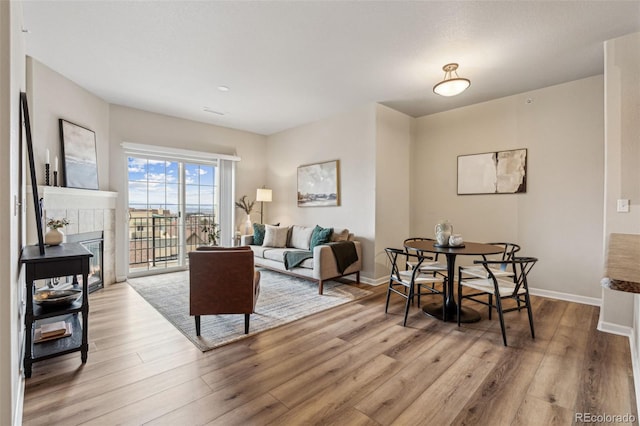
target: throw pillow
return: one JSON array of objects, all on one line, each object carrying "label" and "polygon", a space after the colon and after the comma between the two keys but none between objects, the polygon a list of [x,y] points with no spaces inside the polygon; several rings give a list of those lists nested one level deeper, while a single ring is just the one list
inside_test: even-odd
[{"label": "throw pillow", "polygon": [[325,244],[329,242],[333,232],[333,228],[323,228],[318,225],[317,224],[312,233],[311,237],[310,246],[310,250],[313,251],[314,247],[318,245]]},{"label": "throw pillow", "polygon": [[314,228],[294,225],[291,231],[291,235],[289,245],[291,247],[305,250],[309,250],[310,246],[311,235],[312,235]]},{"label": "throw pillow", "polygon": [[334,229],[334,231],[331,237],[331,242],[336,242],[347,241],[349,236],[349,230],[345,228],[346,229],[338,230]]},{"label": "throw pillow", "polygon": [[286,247],[287,237],[288,231],[288,227],[278,227],[269,225],[265,225],[265,233],[264,240],[262,246],[267,247],[282,248]]},{"label": "throw pillow", "polygon": [[253,226],[254,231],[253,240],[253,244],[256,245],[262,245],[264,240],[265,234],[265,225],[263,224],[254,223]]}]

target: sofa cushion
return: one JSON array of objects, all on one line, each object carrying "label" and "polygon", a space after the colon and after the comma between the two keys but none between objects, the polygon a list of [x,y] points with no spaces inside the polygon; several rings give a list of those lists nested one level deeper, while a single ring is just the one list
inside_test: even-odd
[{"label": "sofa cushion", "polygon": [[[305,251],[300,249],[280,248],[264,248],[263,252],[262,250],[264,260],[265,259],[283,263],[284,261],[284,253],[288,251]],[[313,259],[307,259],[298,266],[304,268],[313,269]],[[254,247],[254,254],[256,254],[256,251]],[[284,270],[284,263],[283,268]]]},{"label": "sofa cushion", "polygon": [[255,245],[251,245],[250,247],[253,252],[255,257],[261,258],[265,258],[265,252],[271,249],[268,247],[259,246]]},{"label": "sofa cushion", "polygon": [[275,261],[279,262],[283,262],[284,254],[284,252],[288,250],[289,249],[281,248],[266,248],[263,253],[263,258],[266,259]]},{"label": "sofa cushion", "polygon": [[310,250],[312,250],[315,246],[328,243],[330,239],[333,232],[333,228],[323,228],[318,225],[317,224],[312,233],[310,245]]},{"label": "sofa cushion", "polygon": [[291,234],[290,241],[288,246],[304,250],[309,250],[311,237],[314,228],[296,225],[294,225],[291,230]]},{"label": "sofa cushion", "polygon": [[265,234],[265,226],[264,224],[260,224],[254,223],[253,226],[254,233],[253,238],[253,244],[256,245],[262,245],[264,240]]},{"label": "sofa cushion", "polygon": [[261,246],[269,247],[273,247],[282,248],[286,247],[288,230],[288,227],[280,227],[269,225],[265,225],[265,233],[264,240]]}]

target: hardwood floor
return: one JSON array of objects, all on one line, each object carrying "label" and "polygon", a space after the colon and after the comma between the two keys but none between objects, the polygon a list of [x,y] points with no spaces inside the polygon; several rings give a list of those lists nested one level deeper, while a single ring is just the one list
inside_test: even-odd
[{"label": "hardwood floor", "polygon": [[498,320],[486,320],[486,308],[476,305],[483,316],[482,322],[461,326],[428,318],[414,305],[406,327],[402,327],[402,300],[394,296],[388,314],[384,314],[385,287],[376,287],[374,295],[205,353],[197,349],[126,284],[118,284],[90,295],[90,350],[87,364],[81,365],[79,352],[34,364],[32,378],[26,380],[24,425],[118,424],[185,425],[291,425],[316,424],[365,425],[511,425],[566,425],[576,423],[576,413],[637,416],[628,338],[597,332],[598,307],[533,297],[536,340],[530,338],[526,313],[507,313],[508,348],[503,346]]}]

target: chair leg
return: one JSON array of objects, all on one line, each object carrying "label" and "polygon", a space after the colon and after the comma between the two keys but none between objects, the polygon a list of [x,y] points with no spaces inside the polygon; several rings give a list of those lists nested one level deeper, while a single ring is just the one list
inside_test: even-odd
[{"label": "chair leg", "polygon": [[493,295],[489,293],[488,298],[488,304],[489,302],[488,311],[488,317],[490,321],[492,318],[493,299]]},{"label": "chair leg", "polygon": [[535,339],[534,327],[532,313],[531,305],[529,296],[528,291],[525,295],[525,301],[527,309],[531,333],[532,338]]},{"label": "chair leg", "polygon": [[323,280],[319,280],[319,284],[318,282],[319,288],[319,294],[322,295],[323,293]]},{"label": "chair leg", "polygon": [[458,298],[457,309],[457,324],[459,328],[461,324],[461,315],[462,287],[459,283],[458,286],[457,293]]},{"label": "chair leg", "polygon": [[245,316],[245,334],[248,334],[249,330],[250,316],[250,314],[244,314]]},{"label": "chair leg", "polygon": [[413,293],[413,288],[412,286],[409,290],[409,294],[407,295],[407,299],[405,307],[405,312],[403,324],[403,327],[406,327],[409,309],[410,304],[413,298],[414,292]]},{"label": "chair leg", "polygon": [[196,315],[195,318],[196,336],[200,336],[201,332],[201,328],[200,315]]},{"label": "chair leg", "polygon": [[498,296],[496,296],[496,305],[499,317],[500,323],[503,339],[504,346],[507,346],[506,332],[503,314],[501,302],[501,298]]},{"label": "chair leg", "polygon": [[389,285],[387,293],[385,308],[385,313],[387,313],[388,309],[389,302],[390,300],[391,288],[392,284],[390,282]]}]

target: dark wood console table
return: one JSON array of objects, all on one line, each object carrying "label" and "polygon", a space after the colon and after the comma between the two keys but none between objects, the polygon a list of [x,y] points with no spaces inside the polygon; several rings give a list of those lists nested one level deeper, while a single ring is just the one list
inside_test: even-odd
[{"label": "dark wood console table", "polygon": [[[20,261],[26,266],[26,304],[25,327],[25,348],[24,365],[25,377],[31,377],[33,363],[42,360],[77,351],[81,351],[81,359],[83,364],[87,361],[88,347],[88,284],[89,260],[92,256],[91,252],[79,243],[67,243],[57,246],[47,247],[44,254],[40,254],[38,246],[26,246],[23,250]],[[81,299],[63,307],[44,307],[34,303],[35,280],[71,276],[82,275],[82,295]],[[37,322],[43,323],[62,320],[72,324],[73,331],[71,336],[40,343],[34,346],[34,335]],[[81,313],[82,321],[77,317]],[[73,287],[79,287],[76,282]]]}]

